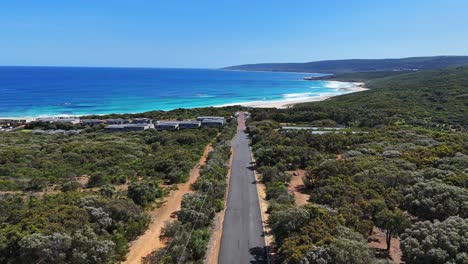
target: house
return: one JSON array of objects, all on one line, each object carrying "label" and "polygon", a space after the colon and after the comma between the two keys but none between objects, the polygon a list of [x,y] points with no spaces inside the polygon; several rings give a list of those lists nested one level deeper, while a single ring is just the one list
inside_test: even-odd
[{"label": "house", "polygon": [[201,125],[204,127],[221,127],[225,125],[224,119],[203,119],[205,120],[201,121]]},{"label": "house", "polygon": [[223,120],[224,122],[225,118],[224,117],[216,116],[199,116],[201,117],[197,117],[197,121],[210,120]]},{"label": "house", "polygon": [[152,123],[152,119],[148,118],[134,118],[133,120],[132,118],[132,123],[139,124],[150,124]]},{"label": "house", "polygon": [[0,125],[13,126],[19,126],[24,124],[28,121],[27,120],[21,119],[0,119]]},{"label": "house", "polygon": [[104,129],[105,131],[110,132],[117,132],[136,131],[140,131],[150,129],[154,129],[154,125],[150,124],[114,124],[110,125],[107,125]]},{"label": "house", "polygon": [[32,134],[42,134],[51,135],[62,134],[64,135],[77,134],[81,133],[82,130],[64,130],[58,129],[56,130],[32,130]]},{"label": "house", "polygon": [[179,124],[179,129],[196,129],[201,127],[201,122],[199,121],[192,121],[188,120],[190,121],[180,121]]},{"label": "house", "polygon": [[131,122],[127,119],[122,119],[118,118],[116,119],[106,119],[106,123],[112,125],[124,124],[128,124]]},{"label": "house", "polygon": [[155,127],[158,130],[178,130],[179,128],[179,121],[158,121]]},{"label": "house", "polygon": [[82,119],[81,122],[82,125],[87,126],[92,126],[99,125],[103,123],[104,123],[104,121],[99,119]]}]

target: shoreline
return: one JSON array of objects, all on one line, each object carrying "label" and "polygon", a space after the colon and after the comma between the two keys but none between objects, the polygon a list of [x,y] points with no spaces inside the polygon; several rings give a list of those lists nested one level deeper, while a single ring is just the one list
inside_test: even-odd
[{"label": "shoreline", "polygon": [[[311,102],[324,101],[328,99],[337,96],[344,94],[323,94],[322,95],[310,97],[290,98],[281,99],[277,100],[263,101],[255,101],[239,102],[216,105],[207,106],[203,107],[185,108],[186,109],[217,107],[237,106],[238,105],[246,107],[259,108],[275,108],[282,109],[290,107],[296,104]],[[99,116],[103,116],[116,114],[118,115],[133,114],[137,114],[152,111],[159,111],[159,109],[152,109],[147,111],[134,113],[127,112],[125,113],[93,114],[93,113],[73,115],[68,114],[48,115],[43,114],[35,116],[25,116],[7,117],[0,116],[0,119],[24,119],[29,122],[41,117],[74,117],[78,118],[80,117],[94,115]],[[361,82],[351,82],[337,81],[334,80],[329,82],[335,85],[328,87],[329,89],[349,91],[345,94],[347,94],[369,90],[369,89],[365,87],[365,83]],[[348,83],[353,85],[352,86],[346,87],[340,87],[340,85]],[[170,109],[165,111],[171,111]]]},{"label": "shoreline", "polygon": [[[319,95],[321,96],[308,97],[288,99],[277,100],[265,101],[256,101],[225,104],[214,107],[220,107],[240,105],[241,106],[257,108],[271,108],[284,109],[292,106],[296,104],[305,103],[311,102],[324,101],[328,99],[340,95]],[[336,89],[349,91],[347,94],[369,90],[369,89],[365,87],[365,83],[359,82],[352,82],[330,81],[338,84],[345,83],[350,83],[354,85],[352,87],[336,88],[328,87],[331,89]]]}]

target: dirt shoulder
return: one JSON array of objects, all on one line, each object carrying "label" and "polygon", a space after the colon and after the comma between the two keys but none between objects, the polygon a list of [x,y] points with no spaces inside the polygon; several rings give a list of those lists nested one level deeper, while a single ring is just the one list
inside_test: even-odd
[{"label": "dirt shoulder", "polygon": [[289,192],[294,194],[295,203],[297,206],[301,206],[307,204],[309,200],[310,196],[308,193],[306,193],[305,187],[303,182],[303,178],[305,174],[305,170],[294,170],[296,171],[287,172],[293,175],[290,182],[288,186],[288,190]]},{"label": "dirt shoulder", "polygon": [[170,192],[170,193],[165,199],[165,203],[160,207],[155,209],[150,212],[151,222],[145,233],[130,243],[129,253],[126,260],[122,263],[129,264],[137,264],[141,263],[142,258],[147,256],[154,251],[163,248],[165,245],[159,238],[162,229],[167,221],[174,219],[174,213],[180,210],[183,196],[186,193],[191,193],[190,186],[196,181],[200,174],[200,169],[206,162],[208,155],[212,150],[211,144],[207,145],[203,154],[199,162],[191,171],[188,181],[177,185],[177,189]]}]

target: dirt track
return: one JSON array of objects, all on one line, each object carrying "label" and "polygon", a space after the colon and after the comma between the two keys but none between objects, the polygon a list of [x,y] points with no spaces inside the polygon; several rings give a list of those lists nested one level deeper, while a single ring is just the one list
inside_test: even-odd
[{"label": "dirt track", "polygon": [[159,240],[159,235],[161,234],[161,230],[164,226],[166,221],[173,219],[174,213],[180,210],[182,198],[185,193],[191,193],[190,186],[198,179],[200,172],[200,167],[205,164],[209,153],[212,151],[212,147],[210,143],[206,148],[197,166],[191,170],[189,180],[186,182],[177,185],[178,189],[171,192],[168,197],[165,198],[166,202],[161,207],[149,212],[152,220],[146,232],[131,243],[129,253],[127,256],[127,260],[122,263],[128,264],[137,264],[141,263],[142,258],[147,256],[154,251],[163,248],[165,244]]},{"label": "dirt track", "polygon": [[292,176],[291,180],[288,186],[288,188],[289,192],[294,194],[295,202],[297,206],[301,206],[307,204],[309,200],[310,196],[310,195],[305,192],[305,189],[302,177],[304,176],[305,172],[304,170],[296,170],[289,173],[294,174],[295,172],[296,176]]}]

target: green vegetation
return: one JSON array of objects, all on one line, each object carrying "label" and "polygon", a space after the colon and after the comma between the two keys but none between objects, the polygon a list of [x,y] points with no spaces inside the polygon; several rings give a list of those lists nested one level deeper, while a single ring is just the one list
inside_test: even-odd
[{"label": "green vegetation", "polygon": [[[389,255],[370,249],[366,242],[375,226],[385,233],[386,250],[390,250],[392,238],[402,238],[403,260],[409,263],[466,263],[466,248],[462,241],[467,240],[466,223],[468,184],[468,147],[467,120],[468,68],[396,74],[368,74],[377,78],[367,81],[370,91],[341,96],[322,102],[301,104],[288,109],[251,109],[252,117],[248,126],[258,170],[262,175],[266,188],[270,216],[269,223],[276,242],[277,257],[281,263],[380,263]],[[291,170],[301,169],[305,171],[304,183],[310,196],[309,203],[301,207],[295,206],[293,194],[288,192],[287,185],[291,177]],[[348,126],[345,133],[313,134],[305,130],[282,131],[280,123],[330,126],[335,124]],[[368,73],[358,73],[357,77],[361,78]],[[349,133],[353,131],[368,133]]]},{"label": "green vegetation", "polygon": [[86,187],[98,187],[107,183],[117,184],[123,181],[134,179],[138,176],[166,180],[172,183],[184,182],[189,171],[198,159],[207,143],[218,133],[218,129],[200,129],[198,130],[186,130],[175,132],[160,132],[153,130],[129,133],[106,133],[99,131],[66,136],[62,135],[36,135],[21,133],[3,133],[0,139],[0,175],[4,183],[0,188],[4,190],[41,190],[49,184],[59,184],[73,180],[77,176],[86,175],[91,176]]},{"label": "green vegetation", "polygon": [[222,135],[218,137],[217,141],[213,146],[213,150],[209,155],[206,164],[200,169],[200,176],[192,186],[194,193],[184,195],[180,210],[177,215],[177,220],[167,223],[162,233],[160,238],[168,243],[166,247],[153,253],[144,261],[148,263],[203,263],[210,236],[209,228],[216,213],[220,212],[224,207],[224,200],[226,189],[226,178],[228,171],[228,159],[230,158],[231,150],[230,142],[236,130],[235,124],[231,124]]},{"label": "green vegetation", "polygon": [[[259,120],[272,119],[278,122],[288,122],[292,123],[305,122],[311,122],[321,120],[332,120],[340,124],[353,127],[375,127],[380,125],[405,124],[434,128],[466,129],[468,125],[468,68],[458,68],[454,69],[414,72],[376,78],[366,81],[366,86],[372,90],[353,94],[349,94],[336,97],[330,100],[314,103],[306,103],[297,105],[290,109],[284,110],[272,110],[263,112],[255,118]],[[370,78],[376,75],[372,73],[367,74],[356,74],[362,78],[366,75]],[[351,79],[353,75],[348,74],[345,79]]]},{"label": "green vegetation", "polygon": [[[155,200],[165,195],[169,191],[163,186],[186,181],[190,170],[197,163],[207,144],[216,141],[217,151],[211,155],[209,163],[203,171],[205,183],[195,185],[196,193],[185,198],[181,215],[189,215],[182,223],[187,226],[186,231],[190,232],[188,225],[198,223],[191,237],[187,252],[183,255],[188,259],[199,259],[203,257],[209,236],[207,226],[215,211],[221,211],[225,185],[219,184],[225,176],[225,161],[230,149],[224,143],[232,136],[233,124],[223,129],[207,128],[176,131],[165,131],[147,130],[139,132],[105,133],[100,126],[86,128],[81,134],[59,135],[48,135],[17,132],[0,133],[0,263],[115,263],[124,260],[128,250],[128,243],[145,231],[150,220],[145,210],[151,208]],[[233,108],[208,108],[191,110],[157,111],[139,115],[144,116],[166,118],[194,118],[199,115],[221,115],[229,117]],[[189,209],[197,206],[197,198],[208,200],[204,211],[205,217],[192,216]],[[71,129],[83,127],[57,124],[61,127],[42,127],[46,129],[52,128]],[[32,123],[30,128],[40,128],[41,124]]]},{"label": "green vegetation", "polygon": [[110,263],[122,260],[127,252],[127,243],[135,238],[144,231],[150,220],[141,208],[129,200],[122,198],[105,197],[75,192],[68,192],[37,198],[30,196],[26,199],[18,195],[0,195],[0,263],[7,263]]},{"label": "green vegetation", "polygon": [[304,63],[265,63],[234,66],[224,68],[230,70],[265,71],[298,72],[323,73],[343,73],[366,72],[393,71],[405,71],[417,69],[422,70],[438,69],[443,68],[462,66],[468,65],[468,56],[438,56],[436,57],[417,57],[397,59],[362,59],[340,60],[319,61]]},{"label": "green vegetation", "polygon": [[437,221],[431,222],[427,221],[415,223],[411,228],[406,231],[402,237],[402,249],[404,253],[406,263],[410,264],[429,263],[439,264],[450,263],[468,263],[468,247],[466,247],[466,237],[468,233],[468,219],[452,216],[441,222]]}]

